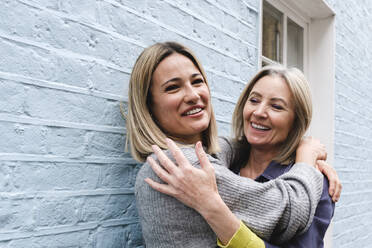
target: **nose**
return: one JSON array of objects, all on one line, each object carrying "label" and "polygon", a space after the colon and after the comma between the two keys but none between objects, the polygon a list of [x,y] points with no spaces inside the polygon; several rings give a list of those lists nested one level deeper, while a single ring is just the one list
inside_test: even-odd
[{"label": "nose", "polygon": [[258,106],[257,104],[255,111],[254,109],[253,115],[257,118],[265,118],[267,117],[266,108],[264,104],[259,104]]},{"label": "nose", "polygon": [[194,86],[190,83],[191,84],[187,84],[185,88],[185,93],[184,98],[185,102],[194,104],[197,103],[200,98],[200,96],[197,88],[193,87]]}]

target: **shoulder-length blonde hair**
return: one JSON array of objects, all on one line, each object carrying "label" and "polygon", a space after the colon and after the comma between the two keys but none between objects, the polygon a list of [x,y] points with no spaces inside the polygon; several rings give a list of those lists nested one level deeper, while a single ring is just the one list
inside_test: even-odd
[{"label": "shoulder-length blonde hair", "polygon": [[[156,123],[152,117],[150,105],[151,99],[150,89],[153,73],[161,61],[172,54],[177,53],[185,56],[191,60],[194,65],[198,68],[206,83],[209,89],[206,75],[200,63],[190,49],[176,42],[165,42],[163,43],[157,43],[145,49],[138,57],[133,68],[130,79],[128,97],[128,112],[126,116],[126,129],[127,127],[126,148],[129,141],[132,157],[139,161],[144,161],[148,155],[152,153],[151,145],[155,144],[164,149],[168,148],[165,142],[166,135]],[[219,151],[216,122],[213,110],[211,106],[211,118],[208,128],[202,134],[203,145],[207,146],[207,152],[211,154],[215,153]],[[211,101],[208,102],[211,105]]]},{"label": "shoulder-length blonde hair", "polygon": [[293,98],[295,118],[291,129],[282,145],[278,155],[273,159],[280,163],[289,163],[294,161],[296,149],[310,124],[312,116],[312,105],[310,89],[307,81],[303,73],[299,70],[295,68],[289,68],[279,65],[271,65],[262,68],[251,80],[247,85],[241,94],[234,111],[232,125],[233,136],[238,142],[240,144],[248,149],[250,147],[246,139],[244,132],[244,127],[243,110],[250,93],[257,82],[262,78],[266,76],[281,77],[287,84],[291,92]]}]

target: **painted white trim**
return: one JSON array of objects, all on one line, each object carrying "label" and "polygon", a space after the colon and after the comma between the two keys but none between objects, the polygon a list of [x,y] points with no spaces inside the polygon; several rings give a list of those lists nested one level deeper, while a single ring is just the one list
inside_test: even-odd
[{"label": "painted white trim", "polygon": [[282,19],[283,26],[282,42],[283,41],[282,47],[283,45],[282,58],[283,63],[286,67],[288,65],[287,62],[288,61],[287,57],[288,49],[287,50],[288,42],[288,23],[287,19],[288,17],[287,12],[283,12],[283,21]]},{"label": "painted white trim", "polygon": [[[334,119],[335,113],[334,109],[335,95],[335,31],[334,16],[330,15],[328,18],[318,19],[313,19],[310,25],[309,55],[309,81],[312,89],[313,107],[313,120],[310,129],[310,134],[318,138],[326,145],[328,153],[328,157],[327,161],[332,165],[334,162]],[[332,235],[333,225],[332,222],[327,231],[325,238],[325,247],[328,248],[332,247]]]}]

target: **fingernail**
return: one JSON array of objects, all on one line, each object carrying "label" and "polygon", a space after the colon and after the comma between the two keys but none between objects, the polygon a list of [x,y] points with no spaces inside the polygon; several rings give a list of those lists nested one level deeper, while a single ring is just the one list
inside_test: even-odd
[{"label": "fingernail", "polygon": [[197,145],[199,150],[200,150],[201,153],[203,150],[202,142],[200,141],[198,141],[196,145]]},{"label": "fingernail", "polygon": [[153,145],[151,146],[153,151],[155,152],[157,150],[157,146],[155,145]]},{"label": "fingernail", "polygon": [[165,140],[168,146],[172,145],[171,144],[171,140],[168,138],[165,139]]}]

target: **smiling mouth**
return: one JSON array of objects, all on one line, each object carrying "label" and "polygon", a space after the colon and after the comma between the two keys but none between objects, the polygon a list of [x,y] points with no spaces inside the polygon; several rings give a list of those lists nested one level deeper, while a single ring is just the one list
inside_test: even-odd
[{"label": "smiling mouth", "polygon": [[195,108],[191,110],[190,110],[183,114],[181,115],[186,116],[193,115],[198,113],[202,111],[204,109],[200,108]]},{"label": "smiling mouth", "polygon": [[251,126],[255,129],[265,131],[270,130],[270,128],[264,126],[251,122]]}]

